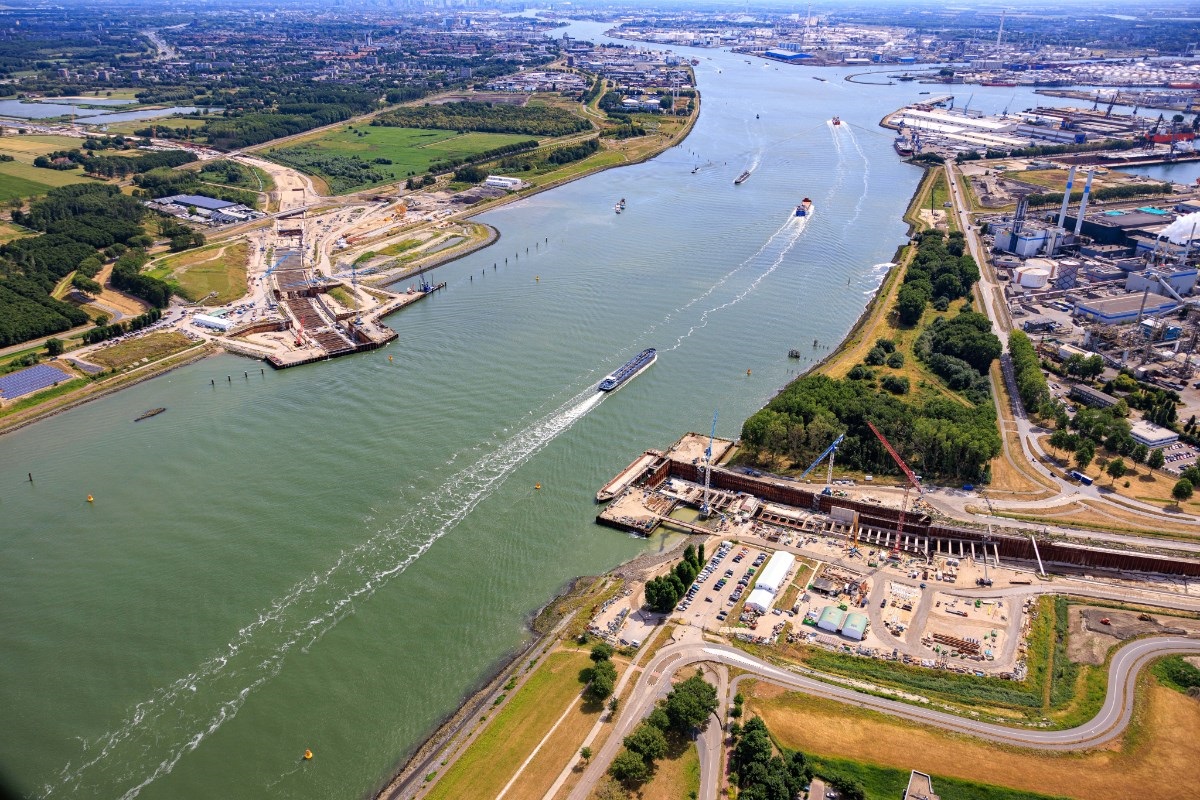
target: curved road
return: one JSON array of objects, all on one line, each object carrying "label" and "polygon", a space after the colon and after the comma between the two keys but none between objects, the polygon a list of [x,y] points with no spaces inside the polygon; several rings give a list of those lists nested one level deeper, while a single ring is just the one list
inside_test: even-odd
[{"label": "curved road", "polygon": [[[1172,636],[1138,640],[1122,647],[1111,660],[1106,698],[1097,716],[1076,728],[1061,730],[1025,730],[979,721],[898,701],[873,696],[783,669],[729,646],[709,643],[682,643],[664,647],[646,667],[612,732],[570,796],[570,800],[586,799],[618,751],[625,736],[648,714],[655,701],[668,689],[675,672],[705,662],[714,662],[748,671],[733,681],[728,691],[734,691],[744,677],[757,677],[795,691],[800,691],[1002,743],[1049,751],[1076,751],[1097,747],[1121,735],[1131,719],[1138,672],[1152,660],[1165,655],[1200,653],[1200,639]],[[712,777],[702,775],[702,785],[707,789],[714,784]]]}]

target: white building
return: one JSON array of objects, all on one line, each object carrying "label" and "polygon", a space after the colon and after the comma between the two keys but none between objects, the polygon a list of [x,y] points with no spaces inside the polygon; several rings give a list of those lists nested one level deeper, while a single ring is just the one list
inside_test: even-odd
[{"label": "white building", "polygon": [[1130,435],[1137,442],[1145,445],[1151,449],[1158,449],[1174,443],[1178,441],[1179,435],[1173,431],[1141,419],[1131,425]]},{"label": "white building", "polygon": [[765,589],[773,594],[777,593],[782,586],[785,579],[795,563],[795,556],[790,553],[780,551],[774,553],[756,579],[755,585],[757,589]]},{"label": "white building", "polygon": [[501,188],[510,191],[515,191],[520,189],[526,184],[520,179],[506,176],[490,175],[484,180],[484,185],[494,187]]},{"label": "white building", "polygon": [[750,594],[745,603],[745,609],[756,612],[760,614],[766,614],[771,608],[775,599],[775,593],[762,588],[756,588]]},{"label": "white building", "polygon": [[223,332],[228,332],[233,326],[232,322],[223,318],[219,317],[202,314],[197,314],[192,317],[193,324],[203,327],[214,329]]}]

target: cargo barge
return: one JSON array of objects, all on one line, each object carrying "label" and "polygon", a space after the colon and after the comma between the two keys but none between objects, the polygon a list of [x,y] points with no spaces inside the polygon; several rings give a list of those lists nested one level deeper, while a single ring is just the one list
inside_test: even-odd
[{"label": "cargo barge", "polygon": [[614,391],[653,364],[657,357],[656,349],[648,348],[640,353],[617,370],[604,378],[597,387],[599,391],[604,392]]},{"label": "cargo barge", "polygon": [[751,171],[748,170],[741,173],[734,181],[734,185],[739,185],[746,181],[751,175]]}]

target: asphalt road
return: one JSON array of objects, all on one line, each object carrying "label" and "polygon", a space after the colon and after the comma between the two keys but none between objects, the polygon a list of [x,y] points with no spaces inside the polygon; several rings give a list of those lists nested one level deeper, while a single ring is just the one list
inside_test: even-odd
[{"label": "asphalt road", "polygon": [[[648,714],[655,702],[669,690],[674,673],[706,661],[746,670],[728,688],[732,694],[745,677],[762,679],[784,687],[997,742],[1048,751],[1076,751],[1094,748],[1121,736],[1131,719],[1138,671],[1155,658],[1171,654],[1200,653],[1200,639],[1173,636],[1142,639],[1123,646],[1111,661],[1107,694],[1103,706],[1094,718],[1075,728],[1063,730],[1029,730],[982,722],[903,702],[868,695],[777,667],[729,646],[699,642],[687,642],[664,647],[648,665],[624,706],[613,732],[570,796],[571,800],[587,798],[621,746],[622,739]],[[715,800],[719,766],[720,759],[709,756],[701,759],[702,799]]]}]

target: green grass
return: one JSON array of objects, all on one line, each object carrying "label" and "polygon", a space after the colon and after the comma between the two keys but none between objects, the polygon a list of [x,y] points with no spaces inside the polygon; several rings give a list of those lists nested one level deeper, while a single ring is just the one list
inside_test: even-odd
[{"label": "green grass", "polygon": [[1200,669],[1187,660],[1182,656],[1171,656],[1157,661],[1152,668],[1152,672],[1162,685],[1185,694],[1192,688],[1200,687]]},{"label": "green grass", "polygon": [[[827,779],[839,775],[859,781],[865,789],[868,800],[892,800],[903,796],[909,780],[909,773],[901,770],[849,759],[815,756],[808,756],[818,777]],[[934,790],[942,800],[1049,800],[1051,796],[1042,794],[941,776],[933,775],[932,780]]]},{"label": "green grass", "polygon": [[192,301],[201,300],[214,291],[218,294],[206,303],[224,304],[242,297],[246,291],[246,279],[249,254],[249,244],[243,241],[230,244],[209,245],[202,249],[190,251],[160,261],[152,268],[146,271],[146,275],[169,281],[174,292]]},{"label": "green grass", "polygon": [[[404,180],[411,174],[424,174],[432,164],[452,158],[465,158],[504,145],[527,140],[532,137],[508,134],[474,133],[460,134],[455,131],[363,126],[356,126],[354,130],[344,128],[292,146],[268,152],[270,157],[284,164],[314,173],[329,182],[336,192],[347,192]],[[337,157],[352,159],[367,166],[380,177],[369,179],[361,179],[350,174],[341,177],[328,160]],[[389,159],[391,164],[374,163],[374,159]]]},{"label": "green grass", "polygon": [[494,797],[508,780],[531,748],[556,721],[571,700],[583,687],[578,672],[592,663],[585,652],[562,652],[550,654],[517,693],[512,695],[479,736],[425,796],[427,800],[447,800],[470,797]]},{"label": "green grass", "polygon": [[407,239],[380,249],[377,254],[383,256],[395,256],[400,254],[417,246],[422,243],[419,239]]}]

